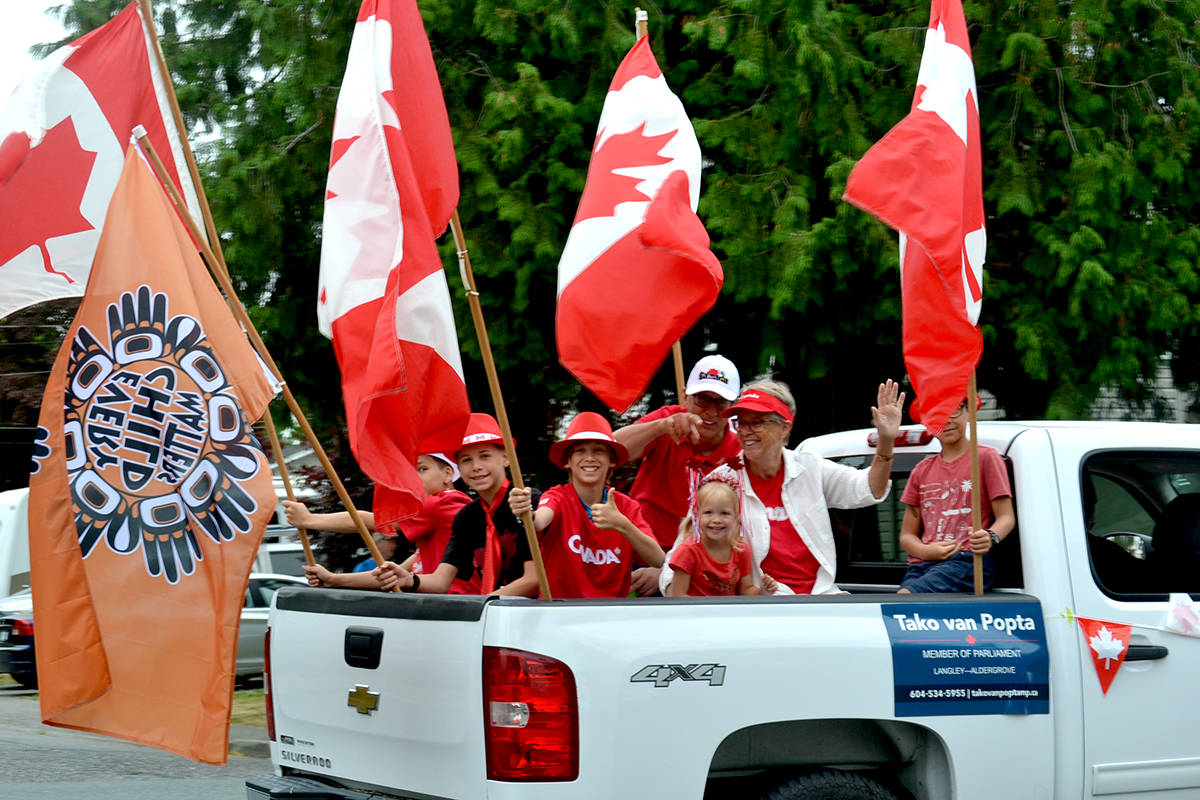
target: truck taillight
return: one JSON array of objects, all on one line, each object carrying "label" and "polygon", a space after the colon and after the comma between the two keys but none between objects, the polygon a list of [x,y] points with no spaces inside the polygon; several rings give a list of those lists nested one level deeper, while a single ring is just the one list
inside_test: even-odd
[{"label": "truck taillight", "polygon": [[487,769],[488,779],[504,781],[568,781],[578,778],[578,708],[574,677],[567,664],[547,656],[508,648],[485,647],[483,655],[483,692]]},{"label": "truck taillight", "polygon": [[270,660],[270,644],[271,634],[269,626],[264,633],[264,692],[265,712],[268,737],[270,741],[276,741],[275,721],[273,707]]}]

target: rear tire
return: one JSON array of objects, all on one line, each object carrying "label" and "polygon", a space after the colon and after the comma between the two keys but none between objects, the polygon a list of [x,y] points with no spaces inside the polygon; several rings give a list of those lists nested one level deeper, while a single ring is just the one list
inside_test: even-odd
[{"label": "rear tire", "polygon": [[19,685],[26,689],[37,689],[38,685],[37,676],[36,672],[27,672],[25,673],[13,673],[11,676]]},{"label": "rear tire", "polygon": [[806,774],[792,779],[774,788],[765,795],[764,800],[897,800],[896,795],[880,784],[857,773],[829,769]]}]

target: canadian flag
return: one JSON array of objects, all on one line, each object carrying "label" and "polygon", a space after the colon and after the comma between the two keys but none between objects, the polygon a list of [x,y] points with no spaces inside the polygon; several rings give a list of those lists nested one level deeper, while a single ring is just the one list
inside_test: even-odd
[{"label": "canadian flag", "polygon": [[693,129],[680,100],[670,91],[650,49],[647,36],[637,41],[617,70],[604,103],[580,205],[559,264],[556,334],[560,362],[612,409],[623,411],[640,397],[672,345],[714,304],[724,280],[721,265],[709,249],[710,238],[696,214],[700,189],[701,152]]},{"label": "canadian flag", "polygon": [[910,413],[932,432],[939,432],[966,395],[969,380],[982,355],[982,337],[977,326],[981,303],[986,236],[982,195],[980,128],[976,87],[970,46],[961,0],[934,0],[911,111],[862,157],[849,176],[844,199],[877,217],[899,231],[903,312],[903,349],[906,366],[916,394]]},{"label": "canadian flag", "polygon": [[50,54],[19,83],[0,110],[0,248],[0,318],[34,303],[61,297],[82,296],[110,202],[123,167],[125,151],[135,125],[143,125],[176,185],[180,187],[191,211],[198,216],[199,206],[184,158],[181,140],[170,110],[167,82],[151,52],[151,38],[136,1],[131,3],[107,24]]},{"label": "canadian flag", "polygon": [[420,511],[424,494],[414,463],[421,453],[457,451],[469,412],[447,282],[434,240],[445,229],[458,200],[457,168],[448,120],[430,48],[415,0],[365,0],[360,8],[334,122],[333,143],[325,204],[318,304],[319,330],[332,339],[340,367],[350,440],[359,465],[389,497],[387,519],[376,519],[377,527]]},{"label": "canadian flag", "polygon": [[1131,635],[1131,625],[1076,616],[1085,642],[1091,654],[1101,687],[1102,693],[1106,695],[1127,654]]}]

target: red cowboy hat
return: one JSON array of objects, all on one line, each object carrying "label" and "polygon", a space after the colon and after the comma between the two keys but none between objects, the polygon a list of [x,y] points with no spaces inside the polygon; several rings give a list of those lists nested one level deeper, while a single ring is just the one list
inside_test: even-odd
[{"label": "red cowboy hat", "polygon": [[460,452],[468,446],[480,444],[493,444],[504,447],[503,437],[498,422],[491,415],[483,413],[471,413],[460,447],[453,455],[456,462]]},{"label": "red cowboy hat", "polygon": [[553,443],[549,450],[550,461],[566,469],[566,450],[573,445],[587,441],[596,441],[605,443],[612,449],[614,461],[613,468],[617,467],[629,460],[629,450],[613,437],[610,423],[600,414],[593,412],[581,412],[571,422],[564,438]]}]

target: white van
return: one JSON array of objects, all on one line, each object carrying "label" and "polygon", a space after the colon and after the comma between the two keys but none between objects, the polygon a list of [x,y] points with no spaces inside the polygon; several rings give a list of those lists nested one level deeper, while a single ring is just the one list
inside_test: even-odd
[{"label": "white van", "polygon": [[0,492],[0,597],[6,597],[30,585],[30,574],[28,536],[28,487]]}]

